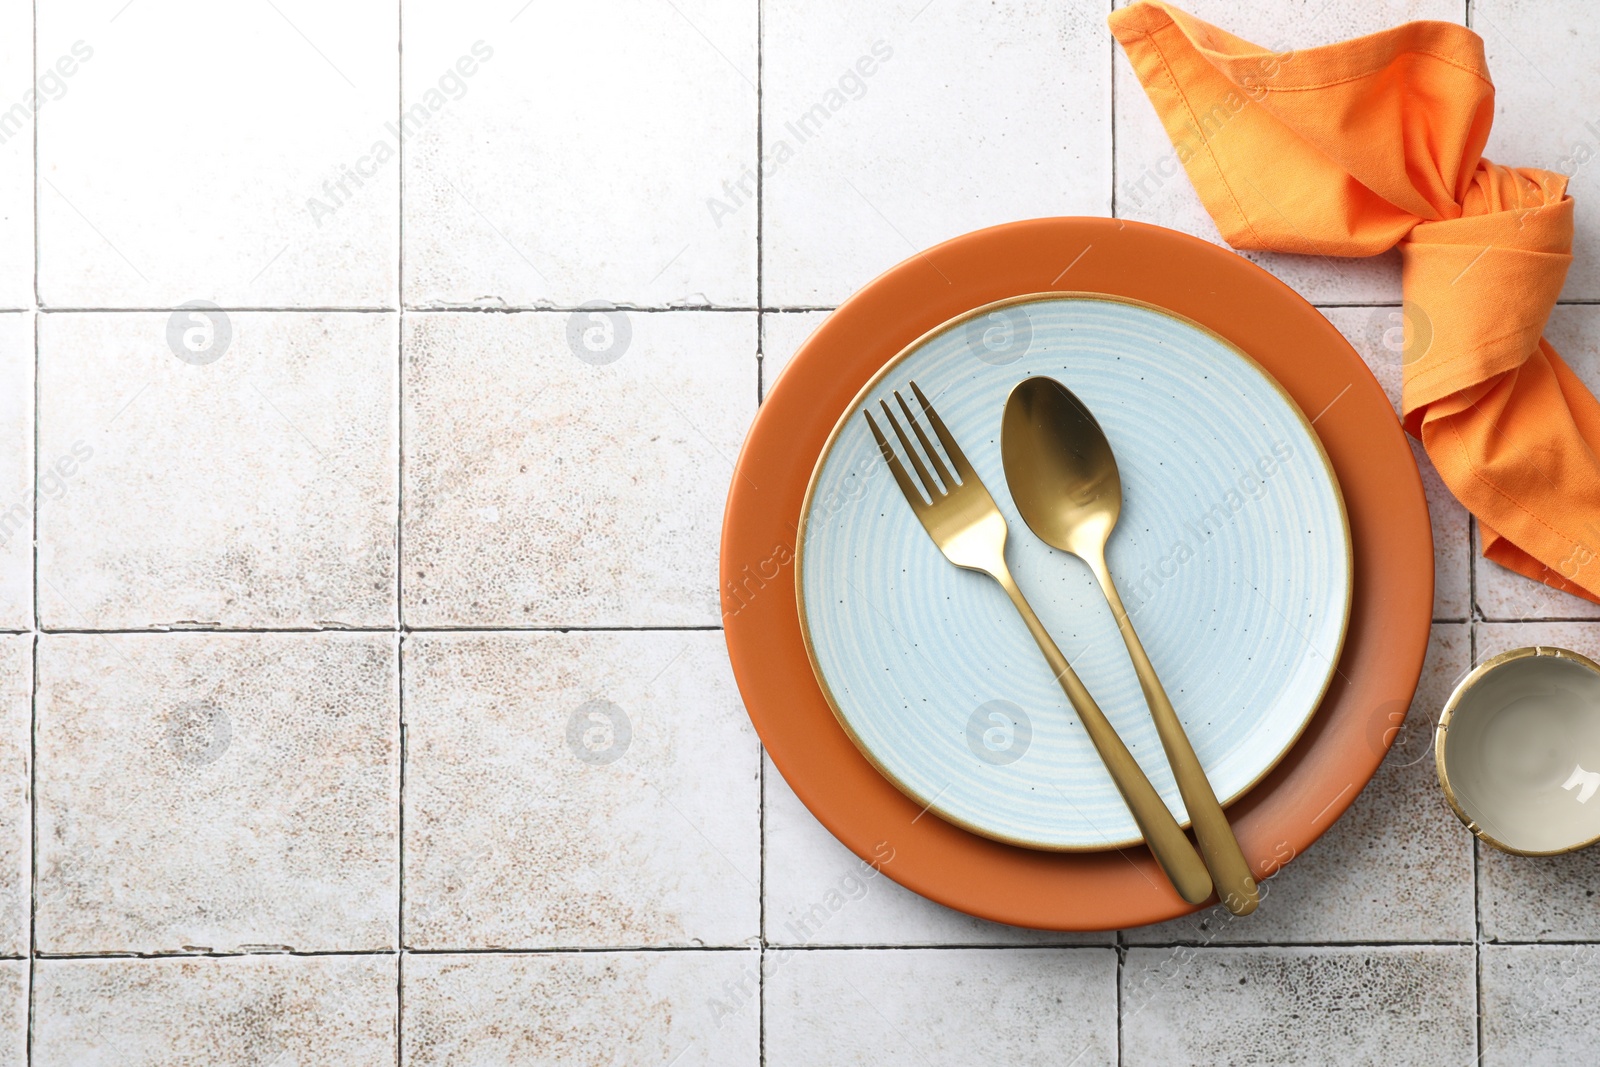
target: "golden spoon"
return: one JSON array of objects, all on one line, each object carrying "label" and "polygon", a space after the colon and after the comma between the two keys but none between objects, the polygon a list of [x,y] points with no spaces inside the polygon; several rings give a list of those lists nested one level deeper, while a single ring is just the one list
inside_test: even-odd
[{"label": "golden spoon", "polygon": [[1008,487],[1023,519],[1036,535],[1053,547],[1080,557],[1094,573],[1118,623],[1218,895],[1232,913],[1244,915],[1257,907],[1258,890],[1242,851],[1200,763],[1132,625],[1105,562],[1105,546],[1119,517],[1122,498],[1120,477],[1112,449],[1099,424],[1073,393],[1052,378],[1032,377],[1018,384],[1008,397],[1003,416],[1001,450]]}]

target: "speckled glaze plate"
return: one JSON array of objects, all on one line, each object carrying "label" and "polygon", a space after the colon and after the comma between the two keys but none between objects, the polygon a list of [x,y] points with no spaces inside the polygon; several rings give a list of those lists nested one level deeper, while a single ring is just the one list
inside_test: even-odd
[{"label": "speckled glaze plate", "polygon": [[1009,521],[1008,561],[1022,589],[1171,809],[1186,823],[1183,805],[1114,620],[1086,565],[1039,542],[1022,522],[1006,488],[999,446],[1001,413],[1011,387],[1034,374],[1059,378],[1087,404],[1110,438],[1122,475],[1125,505],[1107,554],[1128,608],[1219,797],[1226,805],[1261,779],[1295,743],[1324,695],[1339,657],[1351,607],[1351,541],[1337,479],[1309,422],[1275,380],[1224,338],[1181,316],[1141,302],[1092,293],[1047,293],[1009,299],[957,317],[920,338],[882,368],[842,416],[816,464],[802,515],[797,576],[803,634],[819,683],[841,725],[878,770],[921,807],[974,833],[1037,850],[1090,851],[1137,844],[1140,834],[1081,725],[1004,593],[990,578],[949,564],[920,526],[887,471],[860,412],[915,379],[928,394]]}]

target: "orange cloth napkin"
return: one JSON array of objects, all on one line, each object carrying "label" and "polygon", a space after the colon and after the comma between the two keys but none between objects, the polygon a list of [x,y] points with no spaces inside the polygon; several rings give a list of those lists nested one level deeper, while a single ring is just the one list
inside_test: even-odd
[{"label": "orange cloth napkin", "polygon": [[1279,54],[1248,43],[1158,0],[1145,0],[1111,14],[1110,25],[1164,124],[1197,191],[1227,241],[1235,247],[1330,256],[1369,256],[1400,245],[1406,324],[1402,412],[1405,428],[1421,440],[1447,486],[1478,519],[1486,558],[1557,588],[1600,603],[1600,405],[1541,334],[1571,261],[1573,210],[1565,176],[1538,169],[1503,167],[1481,157],[1493,116],[1493,92],[1479,36],[1462,26],[1418,21],[1340,44]]}]

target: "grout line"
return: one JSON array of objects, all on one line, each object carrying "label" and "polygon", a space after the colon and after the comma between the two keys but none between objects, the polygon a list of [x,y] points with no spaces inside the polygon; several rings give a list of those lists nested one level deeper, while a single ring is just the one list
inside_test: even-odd
[{"label": "grout line", "polygon": [[[758,1065],[765,1067],[767,1060],[766,1027],[766,882],[765,749],[757,738],[758,802],[758,844],[757,1011]],[[764,147],[764,18],[765,0],[756,0],[756,35],[757,57],[756,90],[756,161],[755,213],[756,235],[756,304],[758,308],[765,303],[764,272],[764,168],[762,164]],[[757,343],[756,362],[757,409],[764,399],[764,356],[765,326],[762,314],[756,314]]]},{"label": "grout line", "polygon": [[[404,701],[405,688],[404,551],[403,528],[404,509],[405,439],[404,403],[405,373],[404,326],[405,260],[404,247],[405,212],[406,138],[399,137],[397,147],[396,305],[401,309],[393,328],[396,362],[394,422],[395,444],[395,522],[394,529],[395,601],[393,609],[398,746],[396,883],[397,887],[395,1043],[395,1067],[404,1066],[404,977],[406,936],[405,921],[405,811],[408,750]],[[397,127],[403,124],[405,112],[404,61],[404,0],[396,0],[396,89]]]},{"label": "grout line", "polygon": [[[1326,949],[1470,947],[1473,943],[1470,939],[1435,939],[1388,940],[1374,939],[1348,940],[1296,940],[1220,943],[1215,940],[1176,940],[1157,942],[1132,942],[1125,947],[1130,950],[1191,948],[1203,950],[1209,949],[1218,951],[1233,950],[1270,951],[1289,949]],[[1543,945],[1550,942],[1536,942]]]},{"label": "grout line", "polygon": [[1115,984],[1115,1024],[1116,1058],[1117,1067],[1124,1067],[1124,995],[1123,988],[1127,948],[1124,930],[1117,930],[1114,948],[1116,960],[1114,980]]},{"label": "grout line", "polygon": [[37,926],[39,887],[38,808],[38,702],[39,680],[39,636],[35,634],[31,642],[30,729],[28,764],[29,778],[28,799],[30,839],[29,871],[28,966],[27,1015],[25,1044],[27,1064],[33,1062],[35,1006],[34,989],[37,961]]},{"label": "grout line", "polygon": [[265,957],[314,958],[334,957],[359,958],[396,956],[400,954],[398,949],[359,949],[303,950],[274,948],[229,951],[207,950],[183,951],[179,950],[139,952],[129,950],[37,953],[36,960],[44,962],[54,962],[108,960],[232,959],[245,959]]},{"label": "grout line", "polygon": [[765,302],[763,249],[764,223],[764,168],[762,164],[764,147],[764,53],[763,42],[765,0],[756,0],[756,34],[757,58],[755,135],[756,159],[755,175],[756,249],[755,277],[756,283],[756,310],[760,310]]},{"label": "grout line", "polygon": [[[237,635],[308,634],[420,634],[475,633],[493,634],[658,632],[665,633],[722,632],[723,626],[714,624],[650,625],[588,625],[554,624],[531,626],[489,625],[426,626],[403,624],[399,626],[311,626],[259,627],[181,626],[134,628],[67,628],[41,627],[36,630],[0,630],[0,635],[36,634],[42,636],[154,636],[184,634]],[[1533,617],[1511,619],[1442,617],[1431,619],[1432,624],[1481,625],[1568,624],[1600,625],[1600,617]]]},{"label": "grout line", "polygon": [[203,627],[123,628],[41,628],[38,633],[52,636],[79,635],[249,634],[417,634],[466,632],[471,633],[664,632],[721,632],[721,625],[663,625],[613,626],[599,625],[585,626],[553,624],[542,626],[385,626],[263,627]]},{"label": "grout line", "polygon": [[458,955],[471,956],[506,955],[558,955],[641,953],[718,953],[749,952],[749,946],[665,946],[627,945],[623,946],[481,948],[473,947],[309,950],[280,949],[224,951],[161,951],[145,952],[123,951],[42,953],[36,958],[46,962],[85,960],[123,960],[244,959],[266,957],[311,958],[367,958]]},{"label": "grout line", "polygon": [[[317,950],[265,949],[173,951],[33,952],[30,956],[0,955],[0,961],[62,962],[108,960],[148,961],[196,959],[367,957],[634,954],[711,954],[751,952],[750,945],[630,945],[481,947],[463,946]],[[1262,953],[1309,949],[1349,950],[1483,947],[1470,940],[1417,940],[1287,941],[1219,944],[1215,941],[1172,941],[1116,944],[1072,942],[891,944],[887,943],[772,943],[769,947],[791,952],[821,953],[836,952],[1036,952],[1044,948],[1053,952],[1089,952],[1111,950],[1119,954],[1119,973],[1127,952],[1193,949],[1200,953]],[[1600,940],[1526,940],[1504,939],[1494,941],[1495,947],[1558,948],[1600,948]],[[1102,931],[1120,935],[1125,931]]]},{"label": "grout line", "polygon": [[1480,615],[1467,621],[1479,624],[1500,626],[1530,623],[1586,623],[1591,624],[1600,623],[1600,618],[1592,616],[1584,617],[1540,617],[1524,616],[1513,618],[1501,618]]},{"label": "grout line", "polygon": [[[772,943],[769,948],[808,953],[849,952],[1035,952],[1044,949],[1054,952],[1139,951],[1193,949],[1200,953],[1266,953],[1308,949],[1335,950],[1458,948],[1475,947],[1475,941],[1455,939],[1423,940],[1282,941],[1245,943],[1188,940],[1118,944],[1073,942],[892,944],[884,943]],[[316,950],[160,951],[48,952],[31,955],[36,962],[99,960],[236,959],[266,957],[312,958],[350,957],[643,954],[699,954],[750,953],[750,945],[630,945],[481,947],[462,946]],[[1600,940],[1503,940],[1493,942],[1494,947],[1543,948],[1600,948]],[[0,955],[2,961],[22,962],[30,957]]]},{"label": "grout line", "polygon": [[[487,314],[510,315],[568,314],[591,309],[565,306],[494,306],[462,305],[339,306],[327,305],[282,306],[256,305],[218,308],[230,314],[265,313],[378,314]],[[607,305],[633,314],[720,313],[799,314],[836,311],[838,305],[638,305],[616,301]],[[37,311],[42,314],[166,314],[178,309],[174,306],[68,306],[48,307],[40,305],[35,307],[0,308],[0,315]],[[1319,310],[1397,308],[1401,305],[1395,298],[1371,301],[1323,301],[1312,304]],[[1600,299],[1559,299],[1555,306],[1600,306]]]},{"label": "grout line", "polygon": [[[1116,187],[1117,174],[1116,161],[1116,139],[1118,113],[1116,87],[1116,69],[1118,50],[1116,39],[1110,32],[1102,27],[1105,33],[1110,54],[1110,64],[1108,68],[1110,125],[1109,130],[1110,156],[1110,181],[1109,214],[1111,218],[1118,218]],[[1109,0],[1109,14],[1114,14],[1116,7],[1116,0]],[[1120,1042],[1120,1006],[1119,1009],[1119,1066],[1121,1061]]]},{"label": "grout line", "polygon": [[395,1012],[395,1067],[403,1067],[404,1057],[404,1018],[403,1009],[404,987],[404,971],[406,954],[403,950],[395,952],[396,962],[396,988],[397,996]]},{"label": "grout line", "polygon": [[[258,305],[226,307],[216,309],[230,314],[253,313],[300,313],[397,314],[401,309],[394,307],[366,306],[269,306]],[[51,307],[40,306],[37,310],[44,314],[167,314],[180,308],[174,306],[168,307],[150,306],[106,307],[71,306]]]},{"label": "grout line", "polygon": [[1480,873],[1481,857],[1481,840],[1473,834],[1472,848],[1473,852],[1474,919],[1475,932],[1474,951],[1474,981],[1475,1039],[1478,1062],[1484,1054],[1484,1029],[1485,1021],[1483,1007],[1484,990],[1483,985],[1484,945],[1482,930],[1482,889]]},{"label": "grout line", "polygon": [[[1481,842],[1475,833],[1472,837],[1472,866],[1474,933],[1474,1006],[1475,1023],[1474,1036],[1477,1062],[1481,1062],[1484,1050],[1483,983],[1482,978],[1483,958]],[[1478,653],[1478,632],[1476,590],[1476,536],[1476,517],[1469,518],[1468,540],[1469,586],[1469,615],[1475,616],[1468,626],[1469,648],[1469,670],[1476,666]]]},{"label": "grout line", "polygon": [[[38,712],[40,631],[38,510],[40,439],[42,420],[41,406],[40,309],[42,302],[40,283],[41,268],[39,150],[39,111],[32,115],[33,181],[32,193],[34,260],[31,313],[33,340],[32,441],[33,447],[31,479],[33,540],[30,579],[32,599],[32,641],[31,660],[28,813],[30,846],[29,869],[28,961],[25,1063],[31,1066],[35,1060],[35,1045],[39,860],[38,777]],[[31,68],[34,86],[38,86],[38,0],[31,4]]]},{"label": "grout line", "polygon": [[[791,305],[767,307],[758,304],[722,305],[639,305],[626,302],[601,301],[604,306],[633,313],[646,314],[663,314],[685,312],[742,313],[794,313],[835,310],[836,306]],[[592,304],[588,307],[552,306],[474,306],[450,305],[407,306],[403,310],[409,313],[424,313],[539,314],[544,313],[564,315],[594,309]]]},{"label": "grout line", "polygon": [[40,320],[38,314],[32,314],[33,349],[32,416],[32,468],[30,472],[32,553],[30,579],[32,606],[31,632],[37,635],[43,629],[39,593],[39,504],[38,473],[41,453],[42,395],[40,341]]}]

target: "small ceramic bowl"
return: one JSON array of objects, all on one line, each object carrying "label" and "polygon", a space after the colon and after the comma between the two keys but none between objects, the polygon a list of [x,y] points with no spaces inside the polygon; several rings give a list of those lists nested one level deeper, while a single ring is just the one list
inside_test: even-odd
[{"label": "small ceramic bowl", "polygon": [[1487,843],[1509,853],[1534,856],[1571,852],[1600,841],[1600,664],[1570,650],[1543,646],[1508,650],[1480,664],[1458,685],[1447,702],[1436,731],[1435,752],[1439,780],[1448,801],[1463,824]]}]

